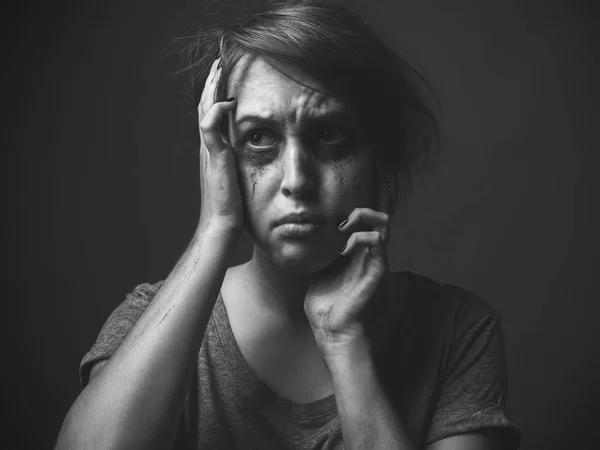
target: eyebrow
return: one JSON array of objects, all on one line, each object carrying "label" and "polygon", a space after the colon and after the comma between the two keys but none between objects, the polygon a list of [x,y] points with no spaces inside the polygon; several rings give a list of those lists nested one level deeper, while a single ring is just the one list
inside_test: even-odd
[{"label": "eyebrow", "polygon": [[[318,110],[302,115],[300,122],[319,122],[329,120],[333,121],[350,122],[356,121],[355,115],[349,111],[339,108],[333,108],[323,111]],[[239,125],[244,122],[255,122],[278,123],[277,115],[272,113],[261,114],[259,113],[245,112],[235,119],[235,125]]]}]

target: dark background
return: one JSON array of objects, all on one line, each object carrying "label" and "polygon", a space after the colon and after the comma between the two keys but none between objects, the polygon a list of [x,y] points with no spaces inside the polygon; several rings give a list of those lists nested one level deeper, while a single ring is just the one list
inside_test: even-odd
[{"label": "dark background", "polygon": [[[598,49],[592,47],[597,19],[590,2],[372,0],[353,3],[435,84],[442,100],[442,146],[433,166],[416,184],[413,199],[395,214],[390,249],[392,270],[409,270],[471,290],[489,301],[503,316],[510,377],[510,414],[523,431],[522,450],[591,448],[598,424],[599,337],[596,283],[598,239],[597,199],[593,198],[597,157]],[[243,9],[202,1],[58,1],[4,12],[2,65],[3,121],[2,181],[5,248],[2,375],[5,449],[51,448],[68,409],[79,393],[78,362],[93,342],[108,315],[135,285],[165,278],[190,240],[198,215],[199,197],[191,105],[184,98],[185,79],[169,75],[181,63],[162,52],[171,38],[188,35],[219,17],[245,14]],[[249,241],[243,241],[236,264],[248,258]]]}]

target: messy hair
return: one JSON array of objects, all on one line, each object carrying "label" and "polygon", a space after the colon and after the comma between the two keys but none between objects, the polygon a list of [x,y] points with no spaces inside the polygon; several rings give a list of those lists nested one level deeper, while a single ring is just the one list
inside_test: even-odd
[{"label": "messy hair", "polygon": [[368,23],[358,15],[336,2],[315,0],[278,0],[267,2],[264,9],[249,18],[227,26],[217,26],[202,30],[193,36],[176,39],[186,60],[186,67],[179,72],[189,73],[191,78],[189,93],[197,105],[213,60],[220,57],[221,77],[216,89],[215,102],[227,99],[227,82],[240,61],[246,56],[259,56],[279,71],[286,66],[298,68],[323,84],[331,94],[351,104],[357,113],[369,146],[381,167],[389,171],[392,180],[388,187],[390,194],[390,206],[394,209],[399,198],[410,196],[413,177],[424,168],[433,144],[437,141],[439,130],[433,92],[429,83],[421,74],[385,44]]}]

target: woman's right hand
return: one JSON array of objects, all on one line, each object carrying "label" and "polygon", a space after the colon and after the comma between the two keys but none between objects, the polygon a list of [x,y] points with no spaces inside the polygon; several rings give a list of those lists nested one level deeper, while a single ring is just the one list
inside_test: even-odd
[{"label": "woman's right hand", "polygon": [[236,105],[236,100],[214,103],[216,86],[220,76],[219,59],[216,59],[212,66],[204,87],[198,107],[199,128],[201,141],[200,150],[200,175],[201,209],[198,231],[204,231],[208,229],[226,233],[241,234],[244,228],[244,220],[242,200],[237,176],[236,165],[233,150],[221,132],[221,123],[224,115],[232,111]]}]

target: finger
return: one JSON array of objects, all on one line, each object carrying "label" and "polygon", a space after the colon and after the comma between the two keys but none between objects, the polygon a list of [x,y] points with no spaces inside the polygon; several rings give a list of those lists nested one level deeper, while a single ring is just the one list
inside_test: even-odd
[{"label": "finger", "polygon": [[219,66],[220,60],[218,57],[213,63],[210,70],[209,74],[208,74],[198,107],[199,117],[202,117],[206,111],[208,111],[214,102],[214,96],[217,82],[219,78],[220,72],[220,68]]},{"label": "finger", "polygon": [[339,229],[344,232],[349,232],[360,229],[365,230],[371,230],[379,232],[382,236],[385,244],[387,243],[389,235],[389,226],[390,218],[388,214],[368,208],[355,208],[349,216],[347,220],[340,225]]},{"label": "finger", "polygon": [[344,256],[349,256],[360,249],[367,249],[374,259],[378,261],[387,267],[387,258],[386,245],[382,235],[376,231],[364,231],[360,232],[356,232],[352,234],[345,245],[339,253]]},{"label": "finger", "polygon": [[216,58],[213,62],[209,75],[210,75],[212,79],[216,73],[220,68],[220,58]]},{"label": "finger", "polygon": [[236,104],[236,99],[230,101],[214,103],[201,121],[199,126],[201,135],[201,139],[209,151],[209,153],[218,152],[226,150],[228,146],[222,136],[220,127],[223,115],[233,110]]},{"label": "finger", "polygon": [[199,105],[205,102],[207,96],[206,94],[208,90],[208,88],[212,82],[215,73],[218,67],[219,59],[215,59],[215,60],[212,65],[208,75],[206,79],[204,88],[201,96],[201,100]]},{"label": "finger", "polygon": [[210,108],[215,102],[216,96],[216,89],[218,81],[220,77],[220,71],[221,69],[217,67],[209,80],[208,78],[203,91],[203,96],[198,106],[199,108],[199,116],[202,117]]}]

